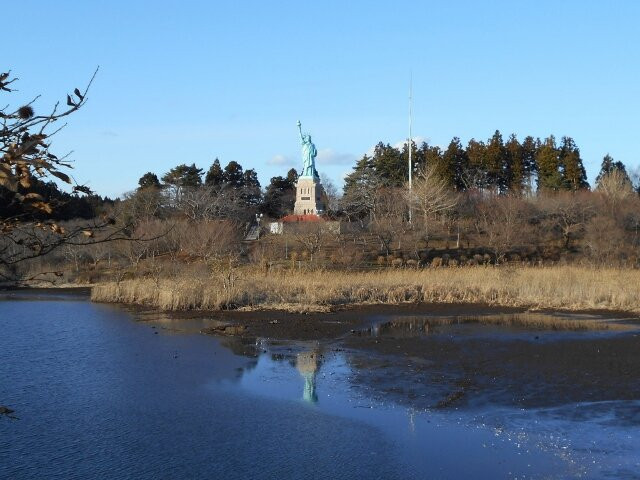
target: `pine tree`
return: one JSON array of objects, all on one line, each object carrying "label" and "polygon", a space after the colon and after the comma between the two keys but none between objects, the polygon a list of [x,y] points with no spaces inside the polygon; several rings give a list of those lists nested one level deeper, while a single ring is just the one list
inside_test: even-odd
[{"label": "pine tree", "polygon": [[506,155],[507,153],[506,172],[507,188],[509,192],[517,195],[521,194],[524,188],[526,176],[524,155],[523,149],[515,134],[512,134],[505,145]]},{"label": "pine tree", "polygon": [[241,188],[244,184],[243,168],[238,162],[234,161],[230,161],[227,165],[224,170],[224,183],[233,188]]},{"label": "pine tree", "polygon": [[539,191],[548,190],[557,191],[563,189],[563,178],[560,169],[559,151],[556,146],[555,138],[552,134],[542,142],[536,153],[536,163],[538,171],[538,175],[537,182]]},{"label": "pine tree", "polygon": [[288,172],[287,177],[278,176],[271,178],[270,183],[267,187],[261,209],[264,214],[272,218],[279,218],[289,213],[293,210],[295,201],[295,181],[292,181],[294,177],[291,173],[293,170],[297,181],[297,174],[293,168]]},{"label": "pine tree", "polygon": [[568,190],[575,191],[582,189],[588,189],[589,187],[587,180],[586,172],[581,159],[579,150],[572,138],[566,136],[562,138],[562,145],[560,149],[559,161],[562,174],[563,187]]},{"label": "pine tree", "polygon": [[224,181],[224,173],[221,167],[220,160],[216,158],[206,174],[205,181],[205,186],[216,186],[221,185]]},{"label": "pine tree", "polygon": [[243,190],[242,197],[248,205],[254,206],[259,204],[261,199],[261,190],[259,181],[257,175],[256,171],[253,169],[247,169],[243,174]]},{"label": "pine tree", "polygon": [[197,168],[194,163],[190,166],[185,165],[184,163],[173,168],[162,177],[162,180],[168,190],[174,206],[178,205],[182,198],[183,191],[186,189],[201,187],[202,183],[201,174],[202,176],[202,169]]},{"label": "pine tree", "polygon": [[466,150],[467,157],[469,161],[467,171],[463,173],[463,179],[466,189],[476,188],[482,190],[488,188],[488,176],[486,164],[486,146],[483,141],[478,141],[472,138],[468,143]]},{"label": "pine tree", "polygon": [[375,205],[375,194],[377,189],[381,187],[382,183],[374,166],[374,160],[365,155],[356,163],[352,173],[346,176],[343,192],[343,204],[345,212],[350,216],[356,218],[362,218],[370,214]]},{"label": "pine tree", "polygon": [[436,146],[429,146],[425,144],[424,153],[424,163],[425,167],[437,169],[442,168],[443,160],[443,153],[440,147]]},{"label": "pine tree", "polygon": [[140,178],[138,182],[139,186],[139,189],[146,189],[151,188],[160,189],[161,187],[160,182],[158,178],[155,174],[151,172],[147,172]]},{"label": "pine tree", "polygon": [[507,153],[504,145],[502,135],[497,129],[493,136],[488,142],[485,155],[488,180],[490,186],[499,192],[505,192],[507,188],[507,178],[506,174],[507,168]]},{"label": "pine tree", "polygon": [[603,159],[600,171],[596,179],[596,186],[599,185],[602,179],[613,172],[614,170],[618,170],[620,172],[631,182],[631,181],[625,166],[622,162],[616,161],[607,153]]},{"label": "pine tree", "polygon": [[287,173],[286,179],[295,187],[296,184],[299,176],[297,171],[293,168],[291,168]]},{"label": "pine tree", "polygon": [[540,139],[535,139],[531,136],[527,136],[521,144],[524,175],[524,185],[526,189],[532,189],[532,178],[538,172],[536,158],[537,151],[540,145]]},{"label": "pine tree", "polygon": [[[424,154],[422,150],[418,148],[416,144],[412,140],[411,145],[411,158],[412,174],[412,178],[415,178],[416,174],[424,162]],[[401,155],[405,170],[407,171],[407,179],[408,181],[409,158],[409,154],[408,141],[403,146]]]},{"label": "pine tree", "polygon": [[196,187],[201,186],[202,182],[201,176],[204,170],[198,168],[193,164],[189,166],[182,164],[173,168],[162,177],[162,181],[168,184],[178,186],[182,188],[189,187]]},{"label": "pine tree", "polygon": [[372,161],[375,171],[381,183],[385,186],[393,187],[403,185],[408,179],[408,170],[402,154],[399,150],[387,144],[381,142],[376,145],[374,151],[374,155]]},{"label": "pine tree", "polygon": [[463,175],[467,171],[469,162],[465,149],[462,146],[458,137],[454,137],[445,151],[442,156],[442,160],[441,167],[436,170],[437,175],[450,187],[459,190],[464,190],[465,186]]}]

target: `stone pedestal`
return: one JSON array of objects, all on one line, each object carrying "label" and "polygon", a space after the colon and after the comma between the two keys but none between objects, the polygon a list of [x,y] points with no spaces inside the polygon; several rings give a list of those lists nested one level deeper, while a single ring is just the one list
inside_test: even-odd
[{"label": "stone pedestal", "polygon": [[294,215],[306,215],[311,214],[320,215],[324,213],[326,208],[326,195],[318,177],[303,176],[298,178],[296,186],[296,199],[294,209]]}]

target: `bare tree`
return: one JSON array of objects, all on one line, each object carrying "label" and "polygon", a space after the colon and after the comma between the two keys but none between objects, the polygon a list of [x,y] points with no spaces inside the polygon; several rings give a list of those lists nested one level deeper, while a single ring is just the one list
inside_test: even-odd
[{"label": "bare tree", "polygon": [[135,191],[126,193],[124,197],[122,212],[124,219],[124,223],[129,223],[133,224],[153,218],[160,217],[163,209],[163,195],[159,188],[149,187],[147,188],[141,188]]},{"label": "bare tree", "polygon": [[320,223],[318,222],[306,222],[296,225],[296,230],[294,234],[295,240],[302,246],[304,250],[309,256],[311,261],[313,262],[314,256],[318,253],[324,242],[325,238],[325,234]]},{"label": "bare tree", "polygon": [[540,198],[538,204],[542,212],[542,223],[550,233],[560,236],[564,249],[569,250],[572,246],[573,241],[581,237],[585,230],[586,225],[589,220],[595,213],[593,202],[592,194],[588,192],[569,192],[565,193],[550,194]]},{"label": "bare tree", "polygon": [[405,192],[400,188],[379,188],[375,193],[375,203],[376,207],[368,226],[371,233],[374,234],[380,243],[381,249],[387,257],[390,253],[392,243],[396,238],[400,239],[402,235],[407,229],[407,214],[408,210]]},{"label": "bare tree", "polygon": [[598,182],[597,191],[603,195],[609,205],[611,214],[614,214],[617,206],[621,203],[635,195],[631,181],[626,173],[616,168],[610,172],[605,174]]},{"label": "bare tree", "polygon": [[321,174],[321,182],[326,195],[327,207],[328,212],[336,212],[339,208],[341,197],[337,188],[331,179],[325,174]]},{"label": "bare tree", "polygon": [[180,251],[184,254],[208,264],[230,256],[234,256],[240,251],[241,235],[241,230],[237,224],[229,220],[217,219],[219,220],[206,220],[195,222],[181,221],[176,225],[176,229],[179,233],[180,237]]},{"label": "bare tree", "polygon": [[486,246],[493,252],[496,264],[502,263],[507,253],[515,247],[520,246],[525,242],[528,236],[529,225],[528,220],[532,216],[530,204],[516,196],[506,195],[508,196],[495,196],[476,205],[475,218],[476,231],[483,239]]},{"label": "bare tree", "polygon": [[457,197],[444,180],[439,176],[434,168],[428,166],[419,172],[410,192],[407,188],[408,201],[412,209],[421,215],[425,237],[428,238],[429,234],[429,223],[435,217],[446,213],[454,208],[457,203]]}]

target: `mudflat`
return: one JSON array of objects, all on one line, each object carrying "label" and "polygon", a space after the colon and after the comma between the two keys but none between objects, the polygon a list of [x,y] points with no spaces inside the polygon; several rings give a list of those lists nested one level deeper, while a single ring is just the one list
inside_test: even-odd
[{"label": "mudflat", "polygon": [[[488,405],[527,408],[544,408],[571,403],[640,400],[640,321],[629,313],[605,311],[569,312],[530,312],[517,308],[503,308],[474,304],[410,304],[397,306],[379,305],[362,306],[329,313],[300,314],[264,311],[252,312],[216,312],[213,316],[218,323],[247,327],[236,338],[236,343],[251,347],[255,338],[265,338],[285,345],[289,342],[317,342],[320,351],[346,351],[355,373],[355,381],[397,402],[419,408],[481,408]],[[171,313],[178,319],[201,317],[203,312]],[[625,417],[634,423],[640,423],[640,413],[626,412]]]}]

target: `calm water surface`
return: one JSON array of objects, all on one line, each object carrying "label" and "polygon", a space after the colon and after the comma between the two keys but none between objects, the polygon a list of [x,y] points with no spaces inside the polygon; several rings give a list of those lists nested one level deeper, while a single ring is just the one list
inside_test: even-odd
[{"label": "calm water surface", "polygon": [[[217,338],[197,334],[198,321],[187,322],[182,332],[174,332],[175,324],[160,315],[146,314],[143,323],[122,307],[91,304],[84,295],[31,293],[0,296],[0,404],[14,408],[17,421],[0,416],[0,478],[145,478],[293,478],[602,478],[638,478],[640,444],[636,427],[610,421],[611,407],[587,404],[547,410],[420,411],[385,400],[354,381],[347,352],[331,351],[314,344],[275,345],[259,340],[257,357],[234,354],[243,346],[223,343]],[[637,403],[625,402],[624,409],[639,409]]]}]

